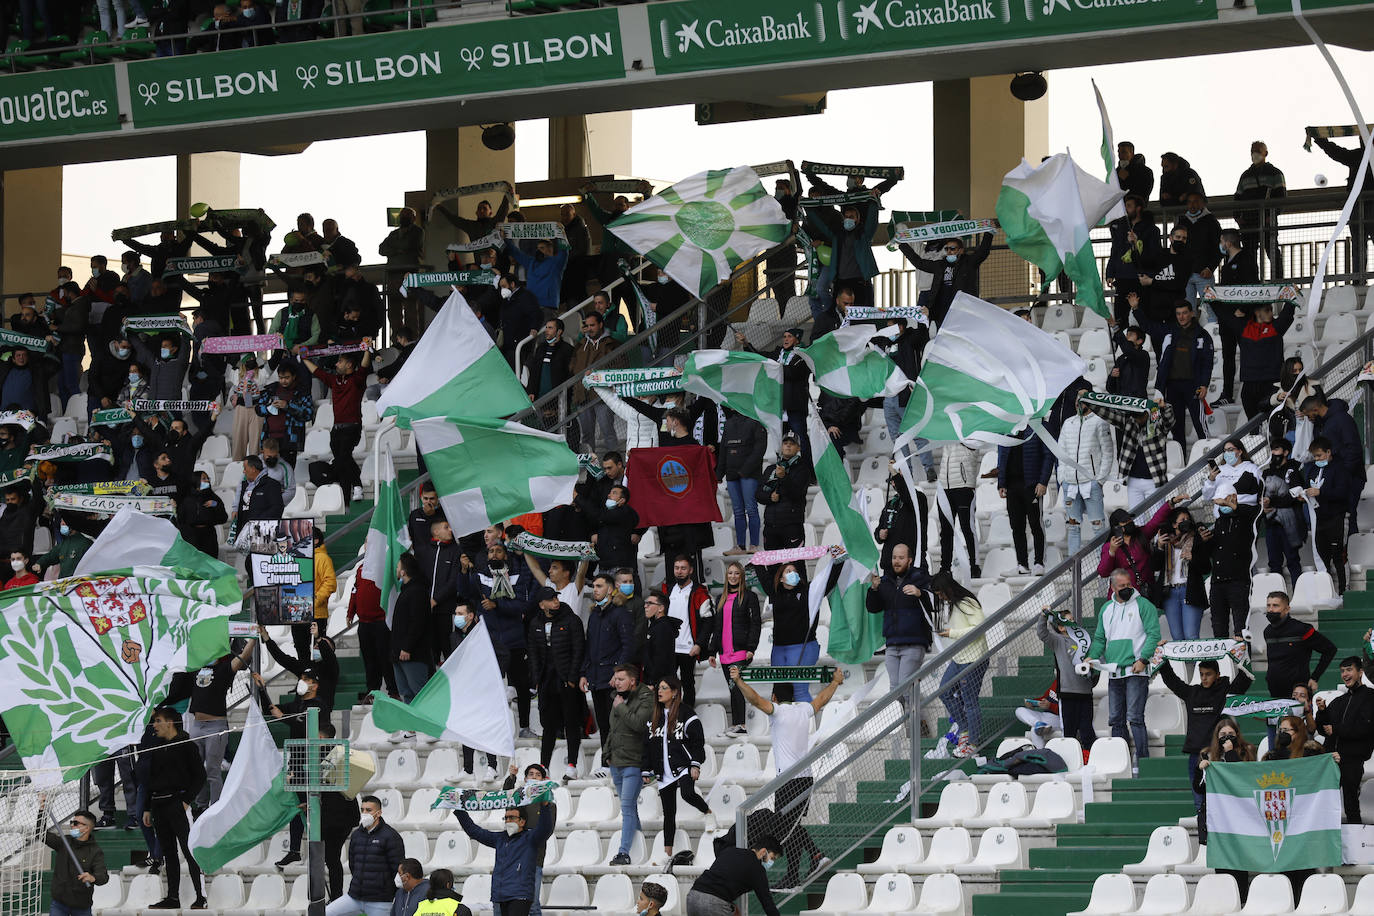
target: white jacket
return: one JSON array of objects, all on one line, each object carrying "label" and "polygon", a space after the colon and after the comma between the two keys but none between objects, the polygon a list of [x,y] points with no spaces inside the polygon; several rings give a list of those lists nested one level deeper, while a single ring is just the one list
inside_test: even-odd
[{"label": "white jacket", "polygon": [[978,477],[981,462],[979,450],[960,443],[947,443],[942,448],[938,475],[940,486],[944,489],[965,488],[977,488],[979,481]]},{"label": "white jacket", "polygon": [[624,454],[628,458],[629,453],[636,447],[657,447],[659,443],[658,426],[649,418],[629,407],[613,390],[601,387],[597,387],[592,389],[610,409],[614,415],[624,420],[626,425]]},{"label": "white jacket", "polygon": [[1090,413],[1085,416],[1075,414],[1064,421],[1057,442],[1063,452],[1071,459],[1091,473],[1087,475],[1060,460],[1055,474],[1060,484],[1086,485],[1093,482],[1104,483],[1112,477],[1116,469],[1116,443],[1111,426],[1098,415]]}]

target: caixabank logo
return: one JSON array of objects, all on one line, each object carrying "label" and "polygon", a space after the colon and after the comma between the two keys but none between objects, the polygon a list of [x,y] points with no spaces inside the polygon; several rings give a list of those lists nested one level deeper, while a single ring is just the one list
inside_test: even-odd
[{"label": "caixabank logo", "polygon": [[871,0],[865,3],[860,0],[837,0],[838,32],[842,39],[874,37],[877,32],[900,31],[960,23],[974,23],[983,22],[1009,24],[1011,20],[1009,0],[936,0],[929,2],[918,0]]},{"label": "caixabank logo", "polygon": [[667,18],[659,20],[659,43],[663,59],[669,60],[676,56],[688,56],[695,50],[784,45],[794,43],[824,44],[826,39],[824,7],[816,2],[813,7],[775,15],[770,13],[753,13],[743,17],[697,16],[676,26]]}]

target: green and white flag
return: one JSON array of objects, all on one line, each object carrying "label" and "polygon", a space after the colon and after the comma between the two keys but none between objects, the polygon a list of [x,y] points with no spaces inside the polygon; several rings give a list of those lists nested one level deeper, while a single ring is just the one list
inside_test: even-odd
[{"label": "green and white flag", "polygon": [[779,362],[751,352],[711,349],[696,351],[689,355],[682,371],[682,383],[684,390],[701,395],[753,419],[763,425],[767,433],[769,454],[775,452],[780,445],[783,421],[782,388],[783,367]]},{"label": "green and white flag", "polygon": [[996,445],[1011,444],[1011,436],[1034,419],[1046,416],[1061,392],[1084,371],[1084,361],[1054,337],[1015,316],[1012,312],[960,292],[955,298],[941,328],[925,350],[921,371],[915,382],[894,449],[922,436],[933,445],[952,442],[977,442]]},{"label": "green and white flag", "polygon": [[1329,754],[1264,762],[1215,762],[1206,770],[1208,861],[1210,867],[1272,873],[1341,865],[1342,861],[1341,835],[1342,803],[1337,765]]},{"label": "green and white flag", "polygon": [[224,783],[221,798],[192,823],[188,840],[193,855],[203,872],[214,872],[287,826],[300,813],[296,793],[286,789],[283,754],[277,747],[257,702],[250,702],[242,738]]},{"label": "green and white flag", "polygon": [[1125,194],[1120,188],[1108,185],[1084,171],[1065,153],[1059,153],[1035,167],[1025,161],[1006,175],[995,207],[997,216],[1012,251],[1040,268],[1050,279],[1065,272],[1076,284],[1078,302],[1105,318],[1109,315],[1089,233]]},{"label": "green and white flag", "polygon": [[791,227],[778,202],[764,189],[756,173],[747,166],[698,173],[637,204],[605,228],[700,298],[726,279],[737,265],[760,251],[780,244],[787,236]]},{"label": "green and white flag", "polygon": [[[827,599],[831,610],[829,637],[826,653],[836,660],[846,664],[861,664],[872,659],[876,650],[884,644],[881,615],[869,613],[865,607],[870,569],[841,551],[834,551],[823,556],[818,562],[808,595],[812,619],[818,616],[821,599]],[[836,563],[840,568],[834,587],[826,591]]]},{"label": "green and white flag", "polygon": [[578,459],[560,434],[536,430],[508,420],[468,417],[412,419],[412,427],[446,515],[455,532],[474,532],[525,513],[538,512],[571,502],[579,470]]},{"label": "green and white flag", "polygon": [[529,398],[511,368],[461,294],[454,290],[430,326],[425,330],[410,358],[389,384],[378,401],[377,408],[382,416],[398,414],[398,425],[408,428],[411,417],[433,417],[480,412],[484,416],[507,416],[529,407]]},{"label": "green and white flag", "polygon": [[78,779],[88,767],[119,748],[139,742],[154,708],[167,696],[173,674],[210,665],[229,651],[227,619],[239,611],[242,597],[233,569],[184,542],[171,522],[126,509],[118,514],[81,559],[73,577],[5,592],[0,603],[0,678],[7,687],[0,695],[0,712],[34,781],[46,783]]},{"label": "green and white flag", "polygon": [[865,400],[895,395],[910,386],[910,381],[895,363],[871,344],[872,337],[888,332],[895,333],[895,328],[878,330],[868,325],[855,325],[840,328],[819,338],[797,352],[811,366],[820,389],[835,396]]},{"label": "green and white flag", "polygon": [[808,417],[808,431],[817,483],[838,528],[845,549],[851,559],[866,570],[876,568],[880,558],[880,551],[874,539],[866,513],[866,488],[854,486],[845,463],[831,441],[828,432],[813,408]]},{"label": "green and white flag", "polygon": [[[1102,125],[1102,137],[1100,151],[1106,171],[1104,180],[1109,187],[1118,187],[1119,183],[1116,176],[1116,146],[1113,130],[1103,97],[1094,80],[1091,80]],[[1126,215],[1123,202],[1118,201],[1105,216],[1104,220],[1109,222]]]},{"label": "green and white flag", "polygon": [[380,600],[389,624],[396,597],[399,590],[396,573],[398,559],[412,546],[407,523],[407,515],[402,501],[391,452],[383,449],[377,469],[377,497],[366,538],[366,546],[362,569],[362,577],[376,584],[380,592]]},{"label": "green and white flag", "polygon": [[374,691],[372,711],[374,723],[384,731],[417,731],[435,738],[506,757],[514,755],[515,735],[503,680],[485,620],[479,619],[457,648],[408,705],[387,697],[383,691]]}]

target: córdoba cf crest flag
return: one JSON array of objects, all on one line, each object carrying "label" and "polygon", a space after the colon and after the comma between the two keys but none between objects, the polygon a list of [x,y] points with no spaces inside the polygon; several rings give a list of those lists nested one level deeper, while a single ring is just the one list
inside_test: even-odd
[{"label": "c\u00f3rdoba cf crest flag", "polygon": [[737,265],[756,254],[781,243],[788,236],[789,222],[778,203],[763,187],[753,168],[742,166],[731,169],[705,171],[685,179],[635,206],[606,228],[700,298],[728,277]]},{"label": "c\u00f3rdoba cf crest flag", "polygon": [[1206,769],[1206,795],[1208,834],[1208,864],[1213,867],[1272,873],[1342,864],[1341,833],[1342,805],[1337,765],[1329,754],[1310,757],[1262,762],[1214,763]]}]

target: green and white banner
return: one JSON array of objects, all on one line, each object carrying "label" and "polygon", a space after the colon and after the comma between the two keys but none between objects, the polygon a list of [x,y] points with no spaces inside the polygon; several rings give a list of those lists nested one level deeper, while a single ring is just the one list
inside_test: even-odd
[{"label": "green and white banner", "polygon": [[899,166],[895,167],[869,166],[817,163],[804,160],[800,166],[800,171],[807,174],[813,174],[852,177],[877,178],[883,180],[904,178],[904,167]]},{"label": "green and white banner", "polygon": [[502,224],[501,231],[504,238],[511,240],[554,240],[564,247],[568,247],[565,229],[561,223],[554,221],[545,222],[507,222]]},{"label": "green and white banner", "polygon": [[431,806],[431,810],[440,809],[454,810],[459,809],[471,812],[501,810],[552,801],[554,791],[559,785],[555,780],[532,782],[511,790],[491,790],[487,791],[451,786],[444,786]]},{"label": "green and white banner", "polygon": [[814,407],[808,414],[808,431],[817,483],[838,529],[848,558],[867,571],[879,565],[880,553],[866,515],[866,491],[864,487],[855,487],[849,473],[848,466],[840,457]]},{"label": "green and white banner", "polygon": [[486,270],[466,270],[458,271],[406,274],[402,281],[402,289],[441,285],[476,286],[482,285],[495,286],[501,280],[498,272]]},{"label": "green and white banner", "polygon": [[1149,662],[1149,674],[1153,675],[1167,661],[1195,662],[1205,660],[1214,660],[1228,657],[1243,668],[1248,668],[1249,656],[1247,645],[1243,640],[1224,638],[1189,640],[1172,640],[1168,642],[1161,642]]},{"label": "green and white banner", "polygon": [[817,384],[823,391],[838,397],[866,400],[895,395],[909,387],[911,383],[895,362],[871,344],[874,336],[895,334],[895,329],[886,329],[875,334],[874,327],[863,325],[850,325],[821,336],[809,346],[798,350],[798,355],[811,366]]},{"label": "green and white banner", "polygon": [[807,682],[830,683],[836,669],[834,666],[772,666],[770,667],[743,667],[740,671],[741,680],[748,682]]},{"label": "green and white banner", "polygon": [[49,494],[64,493],[103,495],[128,495],[143,496],[151,493],[151,486],[143,479],[50,486],[47,491]]},{"label": "green and white banner", "polygon": [[586,373],[581,381],[585,388],[612,388],[620,398],[650,394],[669,393],[683,390],[683,370],[671,367],[652,367],[639,369],[599,370]]},{"label": "green and white banner", "polygon": [[101,409],[94,411],[92,415],[90,425],[95,426],[118,426],[132,421],[132,414],[124,407]]},{"label": "green and white banner", "polygon": [[191,337],[191,331],[183,315],[174,315],[150,315],[129,317],[124,320],[123,327],[124,331],[133,331],[139,333],[153,333],[165,331],[175,331]]},{"label": "green and white banner", "polygon": [[182,400],[160,399],[134,399],[132,403],[133,410],[138,413],[159,412],[203,412],[212,410],[218,402],[211,400]]},{"label": "green and white banner", "polygon": [[824,207],[842,207],[867,203],[881,206],[878,200],[870,192],[866,191],[855,191],[824,195],[803,197],[799,201],[799,205],[804,209],[810,209]]},{"label": "green and white banner", "polygon": [[[876,650],[884,644],[881,615],[868,613],[866,606],[869,577],[872,567],[857,561],[840,549],[833,549],[820,559],[809,587],[808,606],[812,624],[817,620],[822,599],[827,601],[831,612],[829,641],[825,652],[835,660],[847,664],[862,664],[872,659]],[[840,564],[833,589],[827,590],[835,564]]]},{"label": "green and white banner", "polygon": [[1080,396],[1080,400],[1084,403],[1097,405],[1135,414],[1148,413],[1157,410],[1159,405],[1147,398],[1118,395],[1091,391]]},{"label": "green and white banner", "polygon": [[0,412],[0,426],[9,425],[16,425],[21,427],[27,431],[32,429],[36,422],[35,416],[29,411],[20,409]]},{"label": "green and white banner", "polygon": [[463,186],[441,189],[435,192],[431,200],[428,213],[430,218],[438,207],[449,201],[471,196],[484,195],[499,191],[506,198],[513,197],[513,187],[506,181],[492,181]]},{"label": "green and white banner", "polygon": [[1291,699],[1243,695],[1237,695],[1226,698],[1224,714],[1239,718],[1263,718],[1267,719],[1290,715],[1302,715],[1304,708],[1302,703]]},{"label": "green and white banner", "polygon": [[[0,602],[0,675],[7,689],[0,693],[0,711],[32,778],[43,783],[75,780],[91,765],[120,748],[140,741],[154,708],[166,698],[174,674],[211,665],[229,651],[227,620],[239,611],[242,595],[233,569],[184,542],[170,522],[127,510],[117,515],[82,558],[73,577],[5,592]],[[141,556],[146,566],[129,562]]]},{"label": "green and white banner", "polygon": [[1297,302],[1300,294],[1296,286],[1291,284],[1231,284],[1233,285],[1208,286],[1203,290],[1202,299],[1208,302],[1247,304],[1277,304],[1283,302]]},{"label": "green and white banner", "polygon": [[26,461],[48,461],[57,463],[76,462],[91,460],[103,460],[113,464],[114,459],[111,447],[98,443],[74,443],[68,444],[31,446]]},{"label": "green and white banner", "polygon": [[1331,754],[1263,762],[1214,762],[1205,770],[1209,867],[1272,873],[1342,865],[1341,832],[1342,808],[1338,768]]},{"label": "green and white banner", "polygon": [[709,398],[716,403],[730,408],[760,423],[766,431],[768,453],[774,453],[781,443],[783,420],[783,368],[779,362],[751,352],[716,349],[704,349],[691,352],[684,365],[682,377],[684,390]]},{"label": "green and white banner", "polygon": [[846,315],[851,322],[876,320],[883,321],[901,318],[909,320],[919,320],[928,318],[927,310],[922,306],[909,305],[886,308],[879,306],[852,306],[847,310]]},{"label": "green and white banner", "polygon": [[168,259],[162,277],[178,276],[188,274],[227,272],[231,271],[241,273],[247,268],[239,256],[229,256],[181,257]]},{"label": "green and white banner", "polygon": [[48,349],[48,344],[45,338],[6,329],[0,329],[0,346],[22,348],[34,352],[45,353]]},{"label": "green and white banner", "polygon": [[598,559],[594,545],[587,541],[574,541],[550,539],[534,535],[528,532],[522,532],[508,543],[508,548],[546,559],[563,559],[579,561],[590,561]]},{"label": "green and white banner", "polygon": [[495,248],[499,250],[503,248],[504,238],[501,228],[497,229],[485,236],[465,242],[452,242],[446,245],[446,251],[469,253]]},{"label": "green and white banner", "polygon": [[412,547],[407,521],[407,513],[401,497],[391,451],[385,448],[380,453],[377,469],[376,505],[367,531],[362,575],[378,587],[380,594],[380,603],[385,611],[389,624],[399,588],[396,571],[399,558]]},{"label": "green and white banner", "polygon": [[900,243],[915,243],[948,238],[968,236],[977,233],[992,231],[994,227],[992,219],[968,219],[901,228],[893,236],[894,240]]},{"label": "green and white banner", "polygon": [[171,497],[126,495],[105,495],[70,493],[49,493],[46,498],[50,506],[57,509],[111,516],[126,508],[149,515],[160,516],[174,516],[176,512],[176,503]]},{"label": "green and white banner", "polygon": [[325,264],[325,257],[321,252],[313,251],[305,252],[283,252],[271,255],[268,261],[289,268],[302,268],[315,265]]}]

